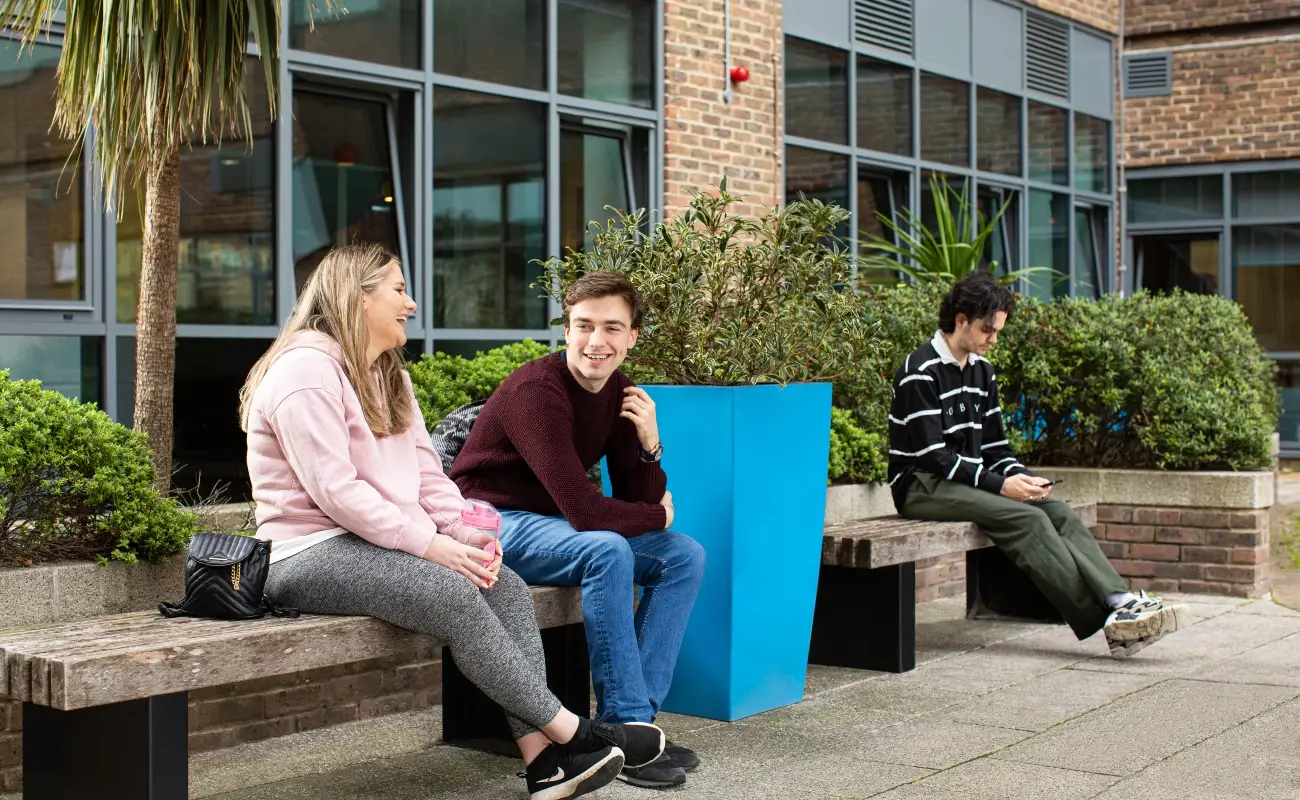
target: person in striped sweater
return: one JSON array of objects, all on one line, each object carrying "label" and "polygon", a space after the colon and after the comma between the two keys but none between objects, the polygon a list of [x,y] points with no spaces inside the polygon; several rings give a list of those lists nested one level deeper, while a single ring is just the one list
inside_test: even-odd
[{"label": "person in striped sweater", "polygon": [[977,523],[1058,609],[1081,641],[1104,629],[1111,654],[1123,659],[1189,622],[1187,608],[1131,591],[1067,503],[1051,498],[1052,484],[1019,463],[1007,440],[995,370],[987,356],[1015,307],[1015,293],[986,273],[978,271],[953,284],[939,308],[939,327],[931,341],[909,354],[895,375],[890,412],[889,479],[895,506],[904,518],[937,521],[967,521]]}]

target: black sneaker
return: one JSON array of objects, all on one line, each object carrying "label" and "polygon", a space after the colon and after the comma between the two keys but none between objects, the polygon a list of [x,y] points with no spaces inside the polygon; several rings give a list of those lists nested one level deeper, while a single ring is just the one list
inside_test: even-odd
[{"label": "black sneaker", "polygon": [[693,771],[699,767],[700,760],[697,754],[692,750],[686,747],[675,744],[667,740],[664,752],[672,761],[676,765],[688,773]]},{"label": "black sneaker", "polygon": [[590,793],[611,783],[623,767],[624,759],[622,751],[617,747],[607,746],[598,750],[584,751],[551,744],[526,768],[524,773],[530,800],[561,800]]},{"label": "black sneaker", "polygon": [[610,746],[618,748],[623,752],[626,766],[641,767],[656,761],[664,752],[666,738],[659,728],[649,723],[640,722],[622,723],[605,723],[593,720],[580,719],[577,732],[568,746],[588,751]]},{"label": "black sneaker", "polygon": [[625,766],[617,776],[618,780],[638,787],[662,789],[682,785],[686,780],[686,774],[684,769],[677,764],[665,753],[652,762],[640,767],[633,767]]}]

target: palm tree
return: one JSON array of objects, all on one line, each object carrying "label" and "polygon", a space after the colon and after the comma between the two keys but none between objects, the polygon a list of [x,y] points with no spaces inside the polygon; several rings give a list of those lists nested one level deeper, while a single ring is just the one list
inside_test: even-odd
[{"label": "palm tree", "polygon": [[180,151],[195,138],[221,140],[223,132],[245,137],[251,128],[244,81],[249,36],[260,54],[273,116],[278,86],[281,0],[0,0],[0,25],[19,33],[28,46],[45,34],[57,11],[63,15],[64,42],[58,67],[54,127],[74,144],[73,157],[79,156],[88,132],[94,130],[95,154],[110,208],[129,186],[143,184],[143,253],[137,324],[137,364],[134,427],[149,436],[159,491],[168,491],[172,472],[173,393],[175,362],[176,297],[180,214]]}]

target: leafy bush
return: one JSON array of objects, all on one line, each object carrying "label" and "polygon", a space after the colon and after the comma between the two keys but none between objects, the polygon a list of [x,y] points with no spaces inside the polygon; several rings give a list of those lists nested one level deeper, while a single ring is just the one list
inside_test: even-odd
[{"label": "leafy bush", "polygon": [[472,359],[440,353],[427,354],[407,366],[411,376],[415,395],[429,431],[449,412],[468,403],[486,400],[512,371],[527,362],[546,355],[550,352],[548,346],[530,340],[520,343],[507,345],[484,352],[480,352]]},{"label": "leafy bush", "polygon": [[1178,292],[1172,295],[1139,294],[1125,300],[1111,295],[1099,301],[1068,299],[1047,305],[1020,299],[1018,312],[991,356],[998,368],[1004,417],[1020,438],[1018,455],[1029,464],[1188,470],[1269,468],[1270,440],[1277,423],[1280,403],[1275,366],[1255,340],[1246,315],[1236,303],[1223,297]]},{"label": "leafy bush", "polygon": [[618,216],[603,228],[592,224],[593,246],[581,252],[569,250],[563,259],[550,259],[535,287],[558,302],[566,288],[587,271],[611,271],[626,275],[643,293],[649,310],[635,349],[629,355],[629,371],[638,382],[689,385],[738,385],[818,381],[853,373],[876,349],[875,323],[864,313],[860,294],[843,290],[850,278],[850,256],[834,238],[834,229],[848,218],[846,210],[805,199],[753,221],[733,214],[730,207],[739,199],[727,192],[725,178],[716,196],[697,193],[684,213],[656,226],[649,236],[641,229],[645,213],[628,214],[609,209]]},{"label": "leafy bush", "polygon": [[852,412],[834,406],[831,411],[830,454],[828,468],[828,484],[848,483],[880,482],[886,480],[888,464],[885,450],[887,442],[882,443],[880,436],[876,433],[869,433],[860,426]]},{"label": "leafy bush", "polygon": [[38,381],[10,380],[7,371],[0,371],[0,565],[28,564],[32,562],[83,558],[112,559],[134,564],[141,557],[153,561],[183,550],[195,531],[196,519],[172,498],[161,497],[154,488],[154,470],[145,437],[114,422],[92,404],[82,404],[41,388]]}]

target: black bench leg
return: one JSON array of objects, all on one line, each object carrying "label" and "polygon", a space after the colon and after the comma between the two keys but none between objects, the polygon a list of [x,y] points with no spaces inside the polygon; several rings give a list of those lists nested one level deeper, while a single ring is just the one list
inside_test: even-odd
[{"label": "black bench leg", "polygon": [[73,711],[62,711],[26,702],[23,707],[23,797],[27,800],[66,800],[70,798],[95,798],[99,800],[188,800],[188,692],[181,692]]},{"label": "black bench leg", "polygon": [[[460,671],[449,648],[443,647],[443,740],[446,744],[515,757],[519,756],[503,711]],[[591,715],[590,693],[590,671],[584,625],[579,623],[540,631],[545,653],[548,686],[566,708],[582,718]]]},{"label": "black bench leg", "polygon": [[1062,615],[1024,572],[1017,567],[1006,554],[996,547],[987,547],[967,552],[967,618],[974,620],[1001,620],[1064,623]]},{"label": "black bench leg", "polygon": [[821,567],[817,594],[809,662],[815,664],[904,673],[915,668],[915,577],[914,562],[899,565],[869,569],[828,566]]}]

